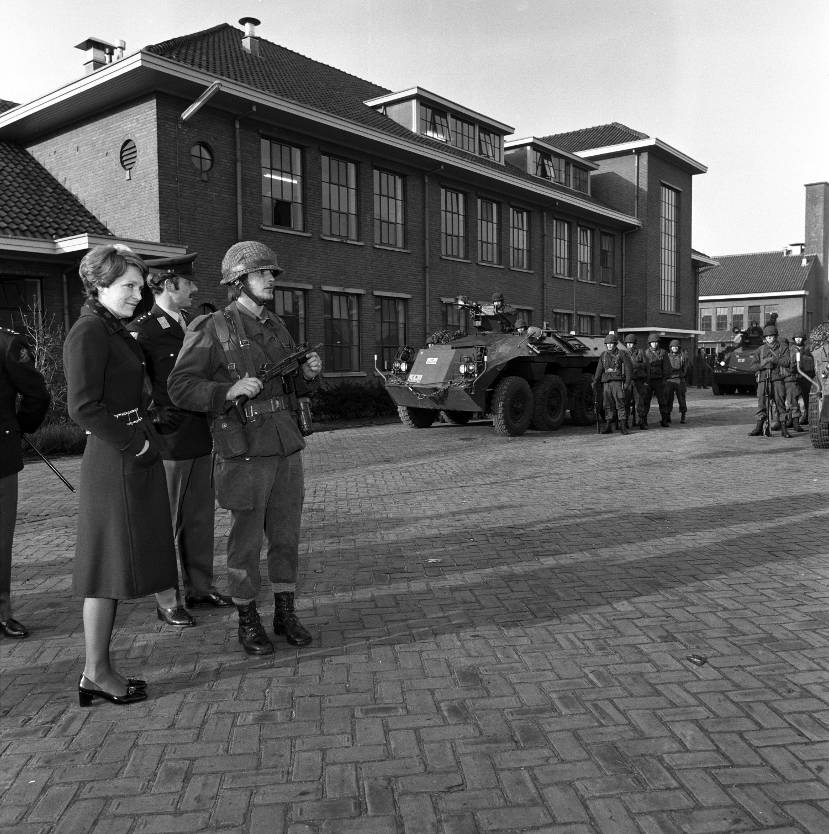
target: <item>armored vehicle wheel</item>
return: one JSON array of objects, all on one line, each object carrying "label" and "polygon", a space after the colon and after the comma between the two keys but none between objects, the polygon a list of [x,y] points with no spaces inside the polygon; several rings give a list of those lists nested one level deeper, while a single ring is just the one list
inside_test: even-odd
[{"label": "armored vehicle wheel", "polygon": [[558,375],[548,375],[532,386],[533,402],[533,412],[531,424],[534,429],[545,431],[557,430],[563,424],[568,404],[568,394],[566,386]]},{"label": "armored vehicle wheel", "polygon": [[458,425],[464,425],[470,422],[474,412],[456,411],[443,411],[442,413],[447,423]]},{"label": "armored vehicle wheel", "polygon": [[491,409],[494,428],[497,433],[510,436],[517,436],[523,434],[529,428],[533,413],[533,394],[528,382],[520,376],[506,376],[499,381],[493,393]]},{"label": "armored vehicle wheel", "polygon": [[438,411],[431,409],[427,409],[405,406],[398,406],[398,414],[402,423],[410,428],[420,429],[430,427],[438,415]]},{"label": "armored vehicle wheel", "polygon": [[572,424],[581,426],[591,425],[596,422],[595,404],[592,386],[592,374],[585,373],[579,381],[574,385],[571,393],[570,416]]},{"label": "armored vehicle wheel", "polygon": [[812,390],[809,395],[808,414],[808,429],[811,443],[814,448],[821,449],[829,448],[829,424],[822,424],[819,422],[820,404],[820,396],[816,391]]}]

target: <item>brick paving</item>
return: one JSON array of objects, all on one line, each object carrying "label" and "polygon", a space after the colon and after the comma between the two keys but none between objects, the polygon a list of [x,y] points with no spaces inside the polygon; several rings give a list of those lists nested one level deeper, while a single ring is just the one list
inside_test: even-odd
[{"label": "brick paving", "polygon": [[[396,424],[316,433],[306,454],[307,500],[302,546],[301,617],[315,634],[315,645],[299,651],[280,641],[274,657],[253,660],[239,650],[231,613],[198,609],[198,628],[177,631],[158,622],[151,598],[121,604],[113,648],[120,669],[150,680],[150,700],[124,709],[101,702],[81,710],[74,691],[82,663],[81,605],[69,595],[76,501],[40,463],[23,472],[13,583],[16,614],[33,632],[27,641],[0,640],[0,831],[117,834],[212,831],[281,834],[548,832],[575,834],[711,834],[718,832],[829,832],[829,561],[826,453],[812,449],[805,434],[791,440],[750,438],[752,401],[692,389],[688,425],[604,438],[580,427],[507,440],[482,424],[413,431]],[[218,586],[225,587],[224,540],[229,518],[218,513]],[[77,481],[79,459],[59,461],[64,474]],[[264,592],[259,606],[269,618],[273,603]]]}]

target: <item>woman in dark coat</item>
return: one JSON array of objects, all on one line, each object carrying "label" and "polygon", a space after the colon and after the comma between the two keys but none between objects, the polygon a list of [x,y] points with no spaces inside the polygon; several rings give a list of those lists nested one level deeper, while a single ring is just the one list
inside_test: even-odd
[{"label": "woman in dark coat", "polygon": [[93,248],[83,259],[79,269],[88,300],[66,339],[64,350],[69,416],[89,434],[81,468],[77,540],[73,574],[73,592],[84,598],[83,613],[86,659],[79,685],[79,705],[87,707],[96,696],[117,703],[131,703],[146,699],[146,683],[123,677],[113,667],[109,652],[118,600],[148,595],[176,586],[177,572],[165,478],[154,433],[144,411],[148,403],[142,351],[124,326],[140,300],[146,269],[141,259],[126,247],[107,245]]}]

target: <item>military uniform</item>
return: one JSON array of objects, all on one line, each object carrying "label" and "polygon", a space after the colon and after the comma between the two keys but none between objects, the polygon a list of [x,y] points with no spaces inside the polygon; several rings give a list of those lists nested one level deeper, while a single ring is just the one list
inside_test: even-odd
[{"label": "military uniform", "polygon": [[782,437],[789,437],[785,421],[786,409],[786,393],[785,378],[788,373],[792,360],[788,344],[777,341],[777,328],[766,326],[764,330],[764,336],[775,335],[775,341],[761,345],[755,353],[758,369],[757,373],[758,391],[758,409],[755,416],[756,420],[755,429],[750,433],[753,437],[763,432],[763,424],[768,418],[769,398],[772,398],[777,409]]},{"label": "military uniform", "polygon": [[150,413],[161,441],[161,452],[169,497],[174,537],[181,567],[181,578],[186,603],[217,597],[213,582],[215,495],[212,478],[212,441],[206,414],[180,409],[173,405],[167,390],[167,381],[183,344],[186,315],[182,310],[180,321],[156,303],[151,310],[131,323],[128,328],[135,336],[144,354],[149,378],[152,385]]},{"label": "military uniform", "polygon": [[[625,415],[625,394],[632,380],[632,369],[630,360],[627,354],[617,349],[606,350],[600,355],[594,375],[593,383],[595,387],[601,382],[603,393],[603,401],[606,423],[604,433],[610,433],[612,429],[612,423],[614,419],[618,419],[620,432],[627,433],[627,421]],[[617,340],[613,336],[613,344]]]},{"label": "military uniform", "polygon": [[[796,333],[790,345],[790,366],[785,379],[788,414],[788,421],[796,432],[803,431],[802,424],[808,422],[808,409],[809,395],[812,387],[809,381],[803,378],[804,374],[813,379],[815,373],[814,357],[806,344],[802,333]],[[801,413],[800,404],[801,399],[803,403],[803,410]]]},{"label": "military uniform", "polygon": [[25,637],[28,633],[12,616],[10,592],[12,549],[17,510],[18,486],[18,474],[23,467],[21,444],[21,433],[34,432],[42,422],[49,407],[50,397],[43,378],[36,368],[32,351],[21,335],[12,330],[0,327],[0,632],[12,637]]},{"label": "military uniform", "polygon": [[[669,422],[673,406],[674,397],[676,397],[680,414],[680,422],[686,423],[687,404],[686,399],[688,364],[687,355],[681,350],[677,352],[669,351],[667,357],[670,370],[665,385],[665,413]],[[678,340],[672,340],[671,346],[679,346]]]},{"label": "military uniform", "polygon": [[647,429],[647,413],[649,402],[645,400],[648,396],[647,387],[648,366],[644,350],[636,346],[635,338],[632,343],[629,336],[626,342],[628,355],[630,359],[632,372],[632,384],[626,399],[626,413],[630,411],[631,419],[637,416],[639,427],[643,430]]},{"label": "military uniform", "polygon": [[645,357],[647,365],[648,392],[646,398],[646,415],[650,409],[654,395],[656,396],[658,408],[660,413],[660,423],[664,428],[668,425],[670,412],[666,407],[666,384],[671,372],[671,367],[667,357],[667,352],[661,347],[653,348],[650,343],[658,340],[649,337],[649,347],[645,351]]}]

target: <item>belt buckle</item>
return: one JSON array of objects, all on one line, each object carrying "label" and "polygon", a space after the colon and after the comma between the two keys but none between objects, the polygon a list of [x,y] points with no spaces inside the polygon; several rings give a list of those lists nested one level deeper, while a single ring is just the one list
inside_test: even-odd
[{"label": "belt buckle", "polygon": [[133,408],[133,409],[112,415],[116,418],[126,418],[125,422],[127,426],[137,425],[143,421],[138,408]]},{"label": "belt buckle", "polygon": [[257,413],[254,406],[253,402],[247,402],[244,407],[244,413],[246,418],[250,419],[254,417]]}]

